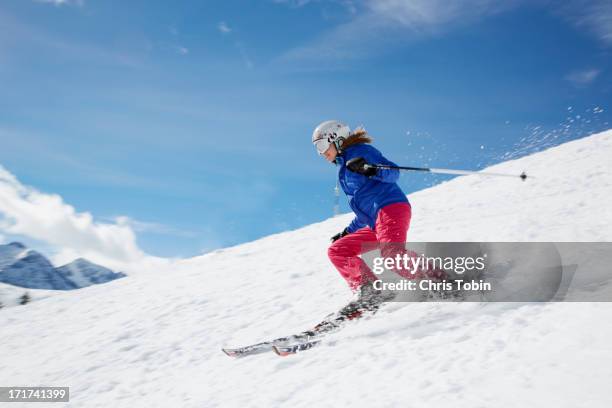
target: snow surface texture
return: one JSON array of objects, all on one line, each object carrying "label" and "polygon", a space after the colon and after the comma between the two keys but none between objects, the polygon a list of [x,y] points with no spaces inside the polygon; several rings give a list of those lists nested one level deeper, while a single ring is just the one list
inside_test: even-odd
[{"label": "snow surface texture", "polygon": [[21,306],[22,296],[27,293],[29,298],[29,302],[37,301],[54,295],[59,291],[51,290],[35,289],[23,288],[7,284],[0,283],[0,304],[2,305],[0,308],[0,314],[8,307],[17,306]]},{"label": "snow surface texture", "polygon": [[[318,348],[282,359],[271,353],[234,361],[219,350],[224,346],[237,346],[301,331],[344,304],[352,295],[325,255],[330,236],[343,228],[353,216],[348,214],[299,229],[179,262],[157,274],[142,274],[58,295],[28,305],[0,311],[0,385],[70,385],[72,407],[157,407],[276,406],[305,407],[321,406],[482,407],[610,407],[612,403],[609,385],[612,381],[612,303],[559,303],[537,304],[511,303],[427,303],[393,304],[371,319],[352,324]],[[536,177],[526,182],[506,178],[461,177],[409,196],[414,210],[409,241],[611,241],[612,158],[612,130],[492,167],[490,171],[519,173],[524,170]]]}]

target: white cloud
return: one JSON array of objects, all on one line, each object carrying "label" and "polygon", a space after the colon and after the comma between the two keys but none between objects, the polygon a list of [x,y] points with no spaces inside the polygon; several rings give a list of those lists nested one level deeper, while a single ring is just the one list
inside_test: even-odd
[{"label": "white cloud", "polygon": [[36,2],[50,4],[57,6],[71,5],[82,6],[84,5],[84,0],[35,0]]},{"label": "white cloud", "polygon": [[612,1],[608,0],[572,0],[566,4],[560,9],[563,15],[577,27],[585,30],[593,34],[603,42],[608,45],[612,45]]},{"label": "white cloud", "polygon": [[165,235],[169,235],[194,238],[198,235],[191,231],[180,230],[174,227],[159,223],[138,220],[125,216],[118,216],[111,219],[115,224],[123,226],[128,226],[136,232],[144,232]]},{"label": "white cloud", "polygon": [[[359,4],[364,2],[361,0],[273,0],[274,3],[280,4],[287,5],[292,8],[299,8],[315,3],[334,3],[342,7],[351,14],[357,14]],[[322,16],[327,19],[329,16],[326,9],[323,9]]]},{"label": "white cloud", "polygon": [[221,33],[226,34],[230,33],[233,30],[226,24],[228,23],[221,21],[223,22],[219,22],[217,26],[218,29]]},{"label": "white cloud", "polygon": [[457,0],[453,1],[439,0],[367,0],[365,5],[372,13],[374,17],[380,17],[390,21],[394,21],[404,26],[418,30],[442,26],[455,23],[467,21],[494,14],[507,10],[517,5],[521,1],[475,0]]},{"label": "white cloud", "polygon": [[313,2],[315,0],[273,0],[274,3],[284,4],[288,4],[294,7],[301,7]]},{"label": "white cloud", "polygon": [[60,262],[66,262],[80,256],[111,267],[122,267],[153,258],[145,254],[137,245],[135,233],[129,224],[120,222],[111,223],[99,222],[88,212],[77,212],[75,208],[65,203],[59,195],[44,193],[20,183],[15,176],[0,166],[0,233],[22,235],[45,242],[58,250],[60,254],[56,259]]},{"label": "white cloud", "polygon": [[[247,69],[252,69],[254,66],[253,60],[250,57],[244,44],[241,41],[237,40],[234,43],[234,45],[238,51]],[[230,34],[234,31],[226,24],[228,23],[221,21],[217,27],[220,32],[224,34]],[[231,35],[234,36],[234,34]]]},{"label": "white cloud", "polygon": [[602,70],[596,69],[584,69],[586,70],[575,71],[567,75],[565,78],[567,80],[578,86],[583,86],[587,85],[591,83],[598,77]]},{"label": "white cloud", "polygon": [[189,54],[189,49],[185,47],[181,46],[176,46],[176,51],[181,55],[185,55]]},{"label": "white cloud", "polygon": [[[374,53],[382,52],[397,43],[429,35],[435,35],[447,32],[459,26],[467,24],[523,6],[543,8],[570,21],[574,25],[595,35],[607,44],[612,45],[612,0],[569,0],[565,2],[553,2],[545,0],[456,0],[452,1],[440,0],[363,0],[348,3],[351,7],[346,10],[345,21],[320,34],[310,42],[289,50],[278,59],[282,62],[296,61],[301,62],[310,60],[318,63],[322,58],[326,58],[326,68],[334,68],[334,61],[338,62],[370,56]],[[303,1],[279,0],[275,2],[297,6],[301,6],[311,2]],[[336,3],[344,4],[343,0],[335,0]]]},{"label": "white cloud", "polygon": [[458,0],[451,2],[440,0],[365,0],[359,3],[359,9],[354,3],[350,3],[351,7],[346,7],[346,21],[323,33],[311,43],[290,50],[281,57],[281,61],[321,60],[326,57],[327,68],[333,68],[333,60],[339,61],[365,57],[384,50],[386,45],[423,35],[430,35],[449,30],[457,25],[463,24],[513,8],[525,0],[508,0],[504,1],[486,0]]}]

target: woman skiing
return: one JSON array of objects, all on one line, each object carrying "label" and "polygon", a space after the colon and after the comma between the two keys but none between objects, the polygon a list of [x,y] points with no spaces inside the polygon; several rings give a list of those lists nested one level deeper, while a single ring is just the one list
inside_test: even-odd
[{"label": "woman skiing", "polygon": [[390,299],[390,294],[375,289],[373,283],[377,278],[359,255],[378,246],[383,257],[392,257],[405,251],[405,244],[411,217],[411,206],[406,196],[396,182],[399,177],[399,169],[380,169],[373,166],[377,164],[397,166],[386,158],[370,144],[372,140],[364,129],[359,128],[352,133],[347,125],[335,120],[320,123],[313,132],[312,141],[319,154],[338,166],[338,178],[340,186],[349,199],[349,204],[356,216],[351,223],[342,231],[331,238],[332,243],[328,251],[329,258],[353,291],[357,293],[357,298],[349,309],[360,311],[377,309],[381,302]]}]

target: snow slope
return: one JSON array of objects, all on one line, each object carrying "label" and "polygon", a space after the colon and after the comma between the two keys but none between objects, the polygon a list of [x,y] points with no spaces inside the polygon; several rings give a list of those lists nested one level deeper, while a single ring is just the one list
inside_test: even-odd
[{"label": "snow slope", "polygon": [[[325,257],[329,238],[352,219],[349,214],[299,229],[181,261],[155,275],[141,274],[48,298],[25,307],[0,310],[0,385],[70,385],[72,407],[120,407],[315,406],[490,407],[609,407],[612,403],[609,385],[612,380],[612,303],[495,304],[417,303],[391,306],[374,318],[349,326],[320,348],[282,359],[270,353],[236,361],[219,352],[222,346],[241,345],[302,330],[345,303],[351,294]],[[487,240],[492,241],[612,241],[612,222],[609,206],[612,195],[612,130],[492,167],[489,171],[514,172],[525,170],[536,178],[522,184],[519,180],[461,177],[409,196],[414,212],[409,239],[415,241]]]},{"label": "snow slope", "polygon": [[[34,302],[64,292],[62,291],[39,289],[24,288],[3,283],[0,283],[0,304],[2,304],[2,308],[10,307],[14,306],[21,307],[21,298],[26,292],[30,298],[29,302]],[[29,306],[31,303],[28,303],[28,308]]]}]

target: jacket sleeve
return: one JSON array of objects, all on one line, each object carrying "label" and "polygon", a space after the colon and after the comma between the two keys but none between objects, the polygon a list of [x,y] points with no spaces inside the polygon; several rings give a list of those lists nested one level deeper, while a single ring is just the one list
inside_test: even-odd
[{"label": "jacket sleeve", "polygon": [[364,223],[359,220],[357,216],[352,220],[352,221],[347,228],[348,233],[352,233],[368,225]]},{"label": "jacket sleeve", "polygon": [[[368,146],[369,148],[366,152],[364,157],[369,164],[380,164],[384,165],[397,166],[397,165],[384,157],[381,152],[372,146]],[[378,169],[375,175],[370,178],[386,183],[395,183],[399,178],[399,169]]]}]

